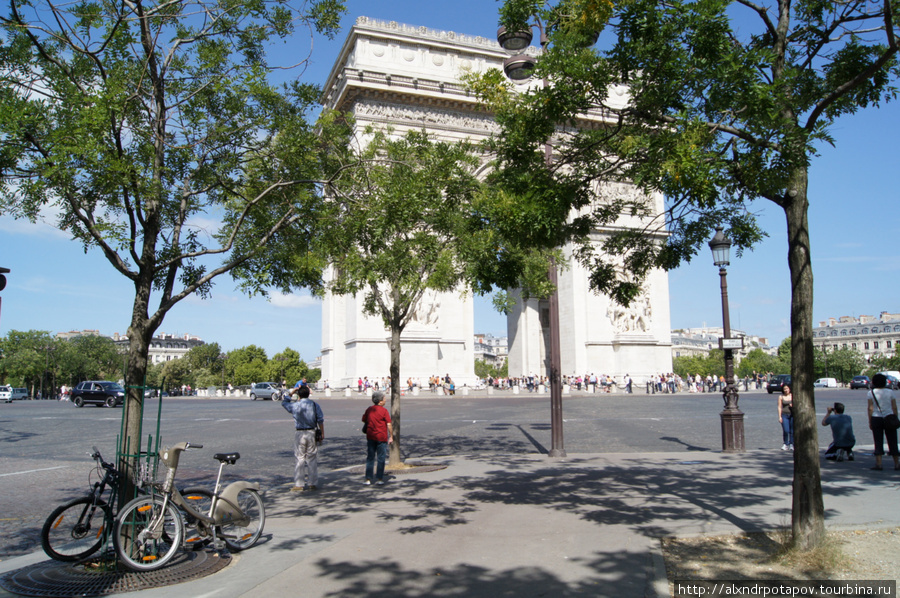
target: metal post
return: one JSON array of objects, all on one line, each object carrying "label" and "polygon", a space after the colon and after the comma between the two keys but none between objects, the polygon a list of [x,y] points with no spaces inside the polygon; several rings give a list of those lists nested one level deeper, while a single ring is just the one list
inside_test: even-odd
[{"label": "metal post", "polygon": [[[725,403],[725,408],[720,414],[722,429],[722,441],[723,451],[731,453],[745,451],[743,414],[738,407],[739,394],[735,385],[733,352],[732,348],[724,348],[726,386],[723,395]],[[720,267],[720,281],[722,301],[724,336],[725,340],[731,338],[730,318],[727,291],[727,273],[725,267]]]}]

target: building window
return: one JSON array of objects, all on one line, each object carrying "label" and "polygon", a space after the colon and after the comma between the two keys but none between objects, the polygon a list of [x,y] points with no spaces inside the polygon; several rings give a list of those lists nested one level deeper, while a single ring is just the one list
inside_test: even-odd
[{"label": "building window", "polygon": [[868,350],[869,348],[869,344],[870,343],[866,342],[864,344],[864,350]]},{"label": "building window", "polygon": [[842,346],[843,349],[847,349],[847,344],[845,343],[843,343]]},{"label": "building window", "polygon": [[853,330],[852,328],[849,332],[850,335],[857,335],[857,332],[855,328]]},{"label": "building window", "polygon": [[853,349],[857,349],[857,343],[851,343],[851,348]]},{"label": "building window", "polygon": [[845,330],[841,330],[841,336],[846,336],[848,332],[846,329]]},{"label": "building window", "polygon": [[890,349],[891,347],[892,349],[892,341],[888,340],[887,342],[886,340],[886,348]]},{"label": "building window", "polygon": [[873,344],[873,348],[877,350],[879,347],[879,343],[878,341],[874,341]]},{"label": "building window", "polygon": [[867,328],[863,328],[861,332],[863,334],[867,334],[869,333],[869,329]]},{"label": "building window", "polygon": [[834,344],[833,347],[834,350],[837,350],[838,349],[838,345],[836,344]]}]

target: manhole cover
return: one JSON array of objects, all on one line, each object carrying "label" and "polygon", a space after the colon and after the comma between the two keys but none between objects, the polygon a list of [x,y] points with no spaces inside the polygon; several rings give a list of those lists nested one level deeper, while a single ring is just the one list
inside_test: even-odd
[{"label": "manhole cover", "polygon": [[183,552],[176,556],[170,564],[158,570],[146,572],[118,571],[97,571],[87,570],[81,565],[51,561],[45,561],[7,573],[0,578],[0,587],[17,594],[50,598],[66,598],[80,596],[100,596],[140,590],[177,584],[211,575],[227,566],[233,560],[229,554],[221,554],[211,551],[202,551]]}]

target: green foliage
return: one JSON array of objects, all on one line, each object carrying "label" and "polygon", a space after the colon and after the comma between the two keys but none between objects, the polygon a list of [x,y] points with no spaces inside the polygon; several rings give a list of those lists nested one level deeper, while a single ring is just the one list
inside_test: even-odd
[{"label": "green foliage", "polygon": [[689,375],[693,377],[699,374],[705,378],[708,374],[715,377],[724,376],[725,371],[724,364],[724,356],[721,350],[715,349],[704,355],[681,356],[673,358],[673,372],[685,379]]},{"label": "green foliage", "polygon": [[0,340],[0,379],[3,383],[18,386],[27,386],[31,390],[40,380],[48,368],[49,352],[55,352],[57,344],[48,332],[32,330],[28,331],[21,331],[11,330],[6,337]]},{"label": "green foliage", "polygon": [[269,372],[265,350],[255,345],[251,345],[228,352],[225,360],[226,376],[227,381],[235,386],[267,381],[267,376]]},{"label": "green foliage", "polygon": [[340,144],[346,140],[335,139],[334,153],[347,152],[344,169],[328,186],[329,200],[319,216],[316,247],[323,260],[333,264],[327,290],[336,294],[364,293],[366,313],[380,316],[387,327],[402,330],[415,315],[426,291],[443,292],[465,286],[486,248],[483,238],[486,234],[473,207],[481,187],[473,173],[479,162],[468,145],[431,141],[424,132],[411,131],[402,137],[392,138],[389,131],[370,131],[372,139],[364,149],[355,152]]},{"label": "green foliage", "polygon": [[25,332],[12,330],[0,340],[0,379],[7,383],[39,390],[43,380],[43,388],[57,387],[66,384],[72,386],[83,380],[100,379],[118,380],[122,377],[124,357],[118,350],[114,342],[108,337],[86,335],[67,340],[61,340],[50,336],[49,332],[31,330]]},{"label": "green foliage", "polygon": [[508,361],[504,361],[502,366],[498,367],[492,364],[488,364],[483,360],[476,359],[474,366],[475,375],[483,379],[487,379],[489,376],[495,378],[504,378],[508,377]]},{"label": "green foliage", "polygon": [[[182,359],[186,360],[190,365],[191,370],[197,372],[202,369],[206,370],[211,374],[221,373],[223,365],[222,352],[220,345],[217,343],[205,343],[193,347],[189,350]],[[219,379],[221,383],[221,375]]]},{"label": "green foliage", "polygon": [[742,358],[736,369],[736,375],[742,378],[748,375],[752,375],[753,372],[767,374],[767,373],[780,374],[788,373],[790,370],[790,359],[784,359],[780,356],[773,356],[766,353],[761,349],[757,348],[749,351],[747,355]]},{"label": "green foliage", "polygon": [[268,370],[267,379],[273,381],[280,383],[285,380],[288,386],[292,386],[298,381],[304,378],[308,378],[309,371],[305,362],[300,358],[300,354],[296,351],[286,347],[284,350],[271,358],[268,362]]},{"label": "green foliage", "polygon": [[[148,343],[170,309],[191,294],[207,297],[217,276],[234,271],[249,292],[264,292],[268,286],[285,289],[319,282],[320,263],[298,267],[297,259],[309,244],[308,218],[319,202],[317,184],[322,179],[316,132],[306,116],[317,106],[318,89],[297,81],[278,86],[269,75],[284,66],[270,62],[269,49],[296,42],[295,30],[310,29],[332,37],[345,10],[343,0],[308,0],[296,4],[283,0],[198,0],[186,3],[147,0],[54,4],[46,0],[12,0],[0,18],[0,213],[34,221],[43,213],[57,215],[56,226],[89,249],[98,248],[116,271],[133,283],[128,385],[141,384],[147,372]],[[242,376],[260,380],[264,373],[242,362]],[[136,443],[140,422],[131,417],[125,433]],[[303,65],[306,57],[290,57],[292,64]]]},{"label": "green foliage", "polygon": [[[866,367],[866,360],[862,353],[856,349],[844,348],[823,351],[817,347],[815,354],[815,363],[814,370],[817,377],[835,377],[839,382],[848,383],[855,376],[863,373]],[[895,369],[890,367],[890,359],[885,359],[884,367],[873,370],[870,376],[879,371],[886,369]]]},{"label": "green foliage", "polygon": [[76,384],[81,381],[93,379],[120,380],[124,378],[124,366],[125,356],[111,339],[103,336],[83,335],[61,343],[62,353],[60,357],[60,378],[71,384]]}]

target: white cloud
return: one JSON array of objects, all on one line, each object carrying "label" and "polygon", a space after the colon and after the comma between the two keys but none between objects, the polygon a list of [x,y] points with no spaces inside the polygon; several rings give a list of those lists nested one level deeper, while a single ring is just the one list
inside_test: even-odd
[{"label": "white cloud", "polygon": [[271,304],[276,307],[298,309],[316,306],[320,304],[320,300],[309,295],[301,295],[277,293],[271,293],[270,298]]},{"label": "white cloud", "polygon": [[55,215],[42,213],[37,222],[33,223],[26,218],[16,219],[10,216],[0,216],[0,232],[19,235],[26,235],[40,237],[51,237],[59,239],[72,239],[69,234],[48,223],[56,220]]}]

